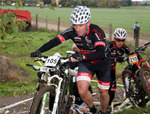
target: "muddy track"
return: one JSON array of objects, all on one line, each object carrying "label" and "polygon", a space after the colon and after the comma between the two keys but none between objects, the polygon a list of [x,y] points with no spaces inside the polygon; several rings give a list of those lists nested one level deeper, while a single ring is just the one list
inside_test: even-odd
[{"label": "muddy track", "polygon": [[[33,100],[30,100],[26,102],[20,104],[13,107],[13,105],[14,105],[19,102],[33,97],[33,95],[24,95],[20,96],[16,96],[6,97],[0,98],[0,110],[0,114],[28,114],[28,112],[30,108],[32,101]],[[118,87],[114,101],[116,102],[120,101],[119,102],[123,101],[123,89],[119,88]],[[99,95],[98,91],[94,91],[98,94],[96,95],[95,95],[93,99],[94,99],[94,102],[99,102]],[[101,109],[100,105],[98,105],[100,104],[96,105],[96,107],[99,111]],[[9,106],[12,108],[9,108],[2,110],[1,109],[5,107],[8,107]]]}]

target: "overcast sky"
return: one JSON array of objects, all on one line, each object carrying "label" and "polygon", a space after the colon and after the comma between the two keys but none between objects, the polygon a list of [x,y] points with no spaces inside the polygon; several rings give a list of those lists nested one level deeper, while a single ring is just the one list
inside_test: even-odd
[{"label": "overcast sky", "polygon": [[149,1],[147,0],[131,0],[134,1]]}]

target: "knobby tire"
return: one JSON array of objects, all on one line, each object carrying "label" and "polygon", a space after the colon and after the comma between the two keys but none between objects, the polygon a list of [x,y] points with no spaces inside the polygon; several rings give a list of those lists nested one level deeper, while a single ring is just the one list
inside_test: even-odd
[{"label": "knobby tire", "polygon": [[[50,93],[50,97],[51,95],[54,99],[55,93],[55,87],[53,86],[47,86],[43,87],[43,88],[39,90],[38,94],[36,95],[30,110],[29,114],[40,114],[40,112],[41,102],[44,94],[48,92]],[[51,103],[51,99],[50,99],[46,102]],[[52,101],[53,103],[53,100]]]},{"label": "knobby tire", "polygon": [[[59,101],[59,113],[62,114],[69,114],[69,112],[71,105],[72,101],[71,103],[72,99],[70,102],[71,96],[70,98],[70,93],[69,89],[70,91],[70,86],[69,87],[68,89],[68,85],[71,85],[70,84],[71,80],[72,82],[71,77],[69,77],[65,79],[64,78],[62,86],[62,90]],[[69,93],[68,92],[69,90]]]},{"label": "knobby tire", "polygon": [[143,88],[149,99],[150,99],[150,67],[146,65],[142,67],[139,72],[139,77]]},{"label": "knobby tire", "polygon": [[[137,81],[137,79],[133,78],[132,73],[131,71],[126,69],[126,71],[125,69],[122,73],[122,79],[125,91],[126,91],[127,96],[129,99],[133,106],[138,107],[145,107],[146,103],[145,94],[140,83],[140,82]],[[127,84],[126,78],[128,78],[129,82]]]}]

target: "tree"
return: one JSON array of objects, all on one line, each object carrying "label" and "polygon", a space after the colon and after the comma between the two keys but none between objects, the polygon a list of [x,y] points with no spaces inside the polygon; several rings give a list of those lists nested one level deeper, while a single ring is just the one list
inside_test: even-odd
[{"label": "tree", "polygon": [[129,6],[133,5],[132,4],[132,1],[131,0],[127,0],[128,7]]},{"label": "tree", "polygon": [[106,7],[109,8],[120,8],[120,4],[118,0],[107,0],[106,3]]}]

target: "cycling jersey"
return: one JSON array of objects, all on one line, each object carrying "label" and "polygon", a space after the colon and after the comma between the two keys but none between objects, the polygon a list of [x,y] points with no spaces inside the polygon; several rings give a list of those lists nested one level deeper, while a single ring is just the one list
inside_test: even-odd
[{"label": "cycling jersey", "polygon": [[111,42],[109,42],[109,46],[111,51],[111,82],[109,90],[109,97],[110,95],[109,106],[110,106],[115,96],[116,86],[116,71],[115,73],[116,65],[116,61],[117,57],[122,56],[126,53],[127,54],[128,54],[132,51],[124,44],[123,45],[121,48],[117,48],[115,42],[113,41]]},{"label": "cycling jersey", "polygon": [[86,34],[80,37],[76,34],[75,29],[72,27],[71,27],[63,32],[53,39],[48,42],[39,49],[39,51],[44,52],[52,48],[69,39],[73,39],[72,40],[80,50],[82,54],[86,56],[86,60],[88,61],[95,62],[100,61],[105,58],[107,57],[109,49],[105,39],[105,35],[102,29],[100,28],[96,25],[91,24]]},{"label": "cycling jersey", "polygon": [[109,46],[111,51],[111,70],[115,70],[116,64],[116,58],[120,56],[122,56],[126,53],[127,54],[129,54],[131,51],[128,46],[127,47],[124,43],[123,46],[121,48],[117,48],[115,42],[113,41],[111,42],[109,42]]},{"label": "cycling jersey", "polygon": [[[39,51],[44,52],[58,45],[67,40],[71,39],[76,45],[80,50],[80,52],[84,55],[86,59],[82,62],[85,67],[87,70],[84,70],[86,71],[88,70],[92,68],[91,67],[87,68],[86,64],[85,63],[87,62],[91,64],[93,64],[97,63],[97,65],[94,65],[93,70],[91,74],[88,74],[91,72],[85,73],[83,74],[87,77],[90,75],[94,75],[94,71],[97,75],[97,76],[99,84],[99,88],[101,84],[102,85],[107,86],[108,89],[109,87],[110,75],[109,68],[111,66],[105,66],[105,69],[107,72],[108,73],[103,73],[103,70],[101,70],[103,66],[103,61],[109,62],[108,63],[108,64],[110,63],[109,59],[105,59],[110,57],[109,51],[110,52],[108,45],[105,38],[105,34],[101,28],[96,25],[92,24],[91,23],[86,33],[82,36],[78,36],[74,28],[72,27],[71,27],[60,34],[56,37],[45,44],[39,49]],[[95,66],[99,66],[99,71],[95,70]],[[82,76],[80,75],[84,73],[80,73],[82,72],[78,73],[78,77]],[[103,77],[105,79],[103,79],[99,77]],[[109,76],[106,77],[105,75],[109,75]],[[81,69],[80,67],[79,65],[79,69]],[[81,72],[83,70],[82,68]],[[108,69],[108,71],[107,71],[106,69]],[[85,79],[86,81],[85,77],[83,80]],[[98,73],[95,72],[100,72]],[[90,66],[92,65],[88,65]],[[104,63],[105,65],[105,62]]]}]

